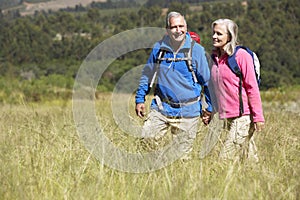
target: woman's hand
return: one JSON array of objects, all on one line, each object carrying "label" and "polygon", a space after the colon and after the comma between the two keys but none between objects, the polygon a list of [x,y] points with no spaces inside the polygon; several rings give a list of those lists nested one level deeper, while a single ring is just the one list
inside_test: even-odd
[{"label": "woman's hand", "polygon": [[254,125],[255,130],[259,132],[263,130],[265,125],[265,123],[263,122],[255,122]]}]

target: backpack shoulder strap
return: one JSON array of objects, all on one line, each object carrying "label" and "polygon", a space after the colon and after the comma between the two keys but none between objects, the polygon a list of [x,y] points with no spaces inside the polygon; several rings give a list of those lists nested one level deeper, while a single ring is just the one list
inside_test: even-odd
[{"label": "backpack shoulder strap", "polygon": [[236,52],[237,52],[239,48],[244,48],[240,46],[236,46],[236,48],[234,54],[228,57],[228,63],[229,67],[234,74],[239,77],[239,109],[240,117],[244,112],[244,110],[242,96],[242,74],[240,68],[237,63],[236,60]]},{"label": "backpack shoulder strap", "polygon": [[254,52],[247,47],[243,46],[239,46],[237,47],[242,48],[248,52],[251,56],[253,60],[254,69],[258,85],[260,85],[261,78],[260,77],[260,62],[255,52]]},{"label": "backpack shoulder strap", "polygon": [[[254,67],[258,66],[259,64],[258,58],[257,58],[256,54],[247,47],[243,46],[236,46],[236,47],[235,51],[233,55],[228,57],[228,64],[231,70],[234,73],[239,77],[239,92],[240,110],[240,115],[242,115],[244,111],[242,97],[242,74],[240,69],[236,61],[236,52],[241,48],[245,50],[250,54],[253,59],[253,61]],[[258,85],[260,82],[259,73],[260,72],[256,71],[256,67],[255,70],[255,72],[257,77]],[[258,64],[254,63],[257,62],[258,62]],[[258,61],[255,61],[256,60]]]},{"label": "backpack shoulder strap", "polygon": [[[198,83],[198,79],[197,79],[196,75],[192,66],[192,50],[196,41],[191,38],[191,47],[188,51],[184,53],[186,57],[180,60],[185,60],[187,64],[189,70],[192,74],[194,82],[197,83]],[[165,60],[167,59],[164,59],[164,55],[166,51],[166,50],[160,48],[157,55],[159,56],[156,58],[155,67],[155,71],[152,77],[152,79],[150,83],[150,87],[151,89],[155,81],[160,64],[163,60]]]},{"label": "backpack shoulder strap", "polygon": [[249,47],[243,46],[237,46],[238,50],[240,48],[242,48],[248,52],[253,58],[254,55],[253,54],[255,53],[248,48]]},{"label": "backpack shoulder strap", "polygon": [[187,59],[187,63],[190,70],[190,71],[194,70],[191,68],[192,64],[192,52],[195,42],[192,38],[191,41],[191,48],[189,48],[189,50],[186,55]]},{"label": "backpack shoulder strap", "polygon": [[194,70],[192,66],[192,54],[193,48],[196,42],[196,41],[191,38],[191,47],[187,53],[185,53],[185,54],[187,58],[187,60],[186,60],[189,71],[192,73],[193,79],[195,83],[198,83],[198,79],[197,78]]},{"label": "backpack shoulder strap", "polygon": [[150,84],[150,88],[152,88],[156,78],[158,70],[159,70],[159,66],[162,60],[162,58],[163,58],[166,51],[165,50],[160,48],[157,55],[159,56],[156,58],[155,67],[155,71],[152,77]]},{"label": "backpack shoulder strap", "polygon": [[241,46],[236,46],[236,48],[234,54],[228,57],[228,65],[232,72],[238,76],[239,77],[241,77],[242,74],[241,73],[240,67],[238,65],[236,61],[236,53]]}]

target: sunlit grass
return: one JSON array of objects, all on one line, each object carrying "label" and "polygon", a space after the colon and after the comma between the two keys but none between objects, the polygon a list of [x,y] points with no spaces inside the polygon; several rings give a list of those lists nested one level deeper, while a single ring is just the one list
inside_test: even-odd
[{"label": "sunlit grass", "polygon": [[[285,199],[296,200],[300,198],[299,168],[300,154],[299,135],[300,123],[299,101],[291,98],[290,105],[297,104],[293,111],[274,102],[264,102],[266,123],[265,131],[255,136],[259,150],[260,160],[259,164],[233,162],[223,163],[218,160],[218,145],[209,156],[202,160],[199,159],[199,153],[204,135],[207,131],[207,127],[201,127],[192,152],[192,159],[186,162],[179,160],[168,166],[155,172],[136,174],[117,171],[103,165],[91,154],[87,150],[77,134],[73,119],[71,102],[63,102],[15,105],[2,105],[0,109],[0,140],[1,164],[0,178],[1,182],[0,199],[131,199],[176,199],[180,200],[191,199]],[[136,145],[134,138],[120,132],[112,119],[110,101],[107,95],[97,100],[96,105],[99,121],[106,125],[105,130],[107,134],[117,146],[124,148],[128,145]],[[298,89],[289,95],[296,96],[300,94]],[[130,115],[134,116],[134,109]],[[266,94],[262,94],[263,99]]]}]

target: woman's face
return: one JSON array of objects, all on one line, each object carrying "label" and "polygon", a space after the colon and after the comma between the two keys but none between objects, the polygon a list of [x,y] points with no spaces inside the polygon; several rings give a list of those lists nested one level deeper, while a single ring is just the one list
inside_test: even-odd
[{"label": "woman's face", "polygon": [[229,33],[228,35],[226,27],[225,25],[217,24],[213,27],[213,37],[212,35],[213,41],[213,45],[214,47],[223,49],[225,45],[226,45],[229,40],[230,42]]}]

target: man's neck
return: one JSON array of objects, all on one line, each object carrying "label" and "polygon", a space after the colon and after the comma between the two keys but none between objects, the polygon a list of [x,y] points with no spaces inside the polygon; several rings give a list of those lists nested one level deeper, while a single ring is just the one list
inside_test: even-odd
[{"label": "man's neck", "polygon": [[175,41],[171,41],[171,44],[174,52],[177,53],[181,47],[181,45],[182,47],[185,42],[185,39],[180,42]]}]

